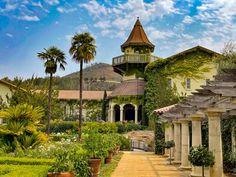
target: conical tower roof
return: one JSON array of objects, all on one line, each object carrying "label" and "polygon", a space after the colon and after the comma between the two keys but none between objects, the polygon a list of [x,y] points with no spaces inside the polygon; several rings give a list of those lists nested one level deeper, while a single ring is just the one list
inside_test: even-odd
[{"label": "conical tower roof", "polygon": [[139,19],[140,18],[138,18],[128,38],[125,43],[121,45],[121,49],[123,52],[125,48],[129,46],[146,46],[150,48],[153,53],[155,45],[152,44],[149,40],[145,32]]}]

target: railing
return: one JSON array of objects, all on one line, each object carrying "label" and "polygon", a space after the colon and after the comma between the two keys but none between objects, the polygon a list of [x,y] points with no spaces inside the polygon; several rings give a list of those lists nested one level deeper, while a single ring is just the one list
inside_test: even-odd
[{"label": "railing", "polygon": [[131,139],[131,148],[134,149],[139,149],[144,151],[148,151],[148,146],[144,141],[133,139]]},{"label": "railing", "polygon": [[148,63],[154,61],[158,59],[158,57],[146,54],[126,54],[124,55],[123,55],[116,57],[113,58],[113,63],[111,64],[116,65],[126,63]]}]

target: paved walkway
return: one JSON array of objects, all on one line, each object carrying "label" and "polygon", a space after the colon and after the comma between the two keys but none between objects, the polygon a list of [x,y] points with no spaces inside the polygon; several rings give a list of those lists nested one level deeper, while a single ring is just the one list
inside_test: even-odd
[{"label": "paved walkway", "polygon": [[114,172],[113,172],[111,177],[187,177],[190,173],[190,171],[180,171],[177,166],[173,165],[169,165],[169,163],[166,159],[161,156],[154,155],[153,153],[143,152],[124,152],[123,156]]}]

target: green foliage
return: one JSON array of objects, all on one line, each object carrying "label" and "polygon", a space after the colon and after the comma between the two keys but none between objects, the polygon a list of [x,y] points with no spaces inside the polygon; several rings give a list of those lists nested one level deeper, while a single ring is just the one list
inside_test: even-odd
[{"label": "green foliage", "polygon": [[124,104],[128,103],[126,102],[133,104],[138,105],[142,104],[142,97],[144,96],[118,96],[114,98],[112,98],[112,102],[113,102],[119,105]]},{"label": "green foliage", "polygon": [[227,42],[222,52],[223,55],[222,56],[218,61],[217,59],[218,65],[218,72],[220,73],[225,72],[221,69],[229,68],[227,69],[234,68],[236,67],[236,47],[234,43],[230,42]]},{"label": "green foliage", "polygon": [[79,177],[88,177],[90,173],[87,157],[86,151],[81,148],[82,147],[78,145],[76,146],[71,147],[68,149],[63,149],[58,153],[56,155],[55,163],[53,164],[49,170],[51,172],[73,172]]},{"label": "green foliage", "polygon": [[83,107],[84,105],[84,109],[86,109],[86,120],[91,121],[96,121],[102,118],[102,101],[92,100],[90,101],[88,101],[84,102]]},{"label": "green foliage", "polygon": [[[32,77],[32,78],[26,81],[24,81],[21,79],[17,81],[17,87],[12,96],[7,98],[10,105],[11,106],[15,106],[19,104],[23,104],[26,103],[35,107],[37,107],[39,106],[43,108],[45,114],[45,110],[47,110],[47,106],[48,100],[47,102],[48,97],[47,95],[48,91],[45,89],[48,84],[48,81],[44,84],[40,91],[38,90],[36,90],[35,85],[37,82],[37,78]],[[52,101],[52,117],[53,119],[58,118],[62,116],[62,110],[58,99],[56,99],[58,95],[58,92],[56,91],[53,92]],[[43,122],[46,120],[46,116],[43,116],[42,120],[39,121]]]},{"label": "green foliage", "polygon": [[164,139],[164,134],[163,125],[161,123],[157,122],[155,124],[155,154],[159,154],[162,155],[164,151],[164,147],[163,145],[165,144]]},{"label": "green foliage", "polygon": [[18,104],[20,105],[10,107],[5,109],[5,110],[0,111],[0,117],[1,117],[5,120],[6,124],[0,126],[0,135],[3,144],[9,147],[8,151],[13,151],[17,148],[25,149],[29,148],[33,148],[42,142],[46,140],[46,137],[41,133],[36,130],[36,126],[39,121],[44,114],[42,108],[40,107],[34,107],[30,105],[26,104]]},{"label": "green foliage", "polygon": [[[77,132],[78,126],[78,122],[76,121],[55,121],[51,123],[50,127],[51,127],[50,129],[51,133],[61,133],[70,132],[74,133]],[[46,131],[46,127],[44,127],[40,130],[42,131]]]},{"label": "green foliage", "polygon": [[131,149],[131,140],[130,139],[123,136],[124,135],[119,135],[120,143],[120,149],[123,150],[130,151]]},{"label": "green foliage", "polygon": [[118,163],[120,160],[123,154],[124,153],[119,153],[119,154],[115,156],[114,155],[112,160],[111,163],[107,164],[102,164],[100,171],[100,174],[98,174],[102,177],[110,177],[112,173],[115,169],[117,167]]},{"label": "green foliage", "polygon": [[93,159],[99,158],[103,158],[107,157],[108,153],[106,148],[104,148],[104,144],[106,143],[103,137],[103,135],[93,130],[91,130],[88,134],[84,136],[83,143],[83,148],[87,150],[89,157]]},{"label": "green foliage", "polygon": [[175,146],[175,142],[172,140],[168,141],[166,141],[165,144],[165,148],[169,149]]},{"label": "green foliage", "polygon": [[49,166],[43,165],[0,165],[0,173],[2,177],[43,177],[47,176],[47,173]]},{"label": "green foliage", "polygon": [[212,166],[214,165],[215,161],[214,162],[215,159],[212,152],[210,151],[208,151],[208,149],[202,146],[200,146],[196,148],[191,148],[190,151],[188,158],[191,163],[195,166],[203,166],[205,167]]},{"label": "green foliage", "polygon": [[179,96],[176,91],[176,88],[171,88],[168,84],[168,78],[176,78],[176,77],[197,79],[202,78],[204,72],[208,72],[210,68],[204,65],[211,62],[214,58],[208,54],[204,52],[198,50],[193,52],[186,55],[176,55],[170,58],[157,60],[148,64],[145,70],[145,74],[147,82],[145,88],[145,111],[149,119],[149,121],[155,119],[155,116],[152,114],[155,109],[167,106],[179,102]]},{"label": "green foliage", "polygon": [[48,159],[36,158],[20,157],[16,157],[2,156],[4,157],[0,157],[0,164],[5,164],[6,166],[6,164],[10,165],[8,164],[15,165],[53,165],[51,164],[55,161],[52,159]]},{"label": "green foliage", "polygon": [[117,131],[117,127],[115,123],[106,122],[102,123],[96,122],[86,122],[84,123],[82,128],[83,132],[88,133],[91,131],[96,131],[96,132],[105,134],[116,133]]},{"label": "green foliage", "polygon": [[117,128],[117,132],[120,133],[124,133],[137,130],[145,130],[147,127],[146,126],[133,123],[125,123],[117,122],[116,124]]}]

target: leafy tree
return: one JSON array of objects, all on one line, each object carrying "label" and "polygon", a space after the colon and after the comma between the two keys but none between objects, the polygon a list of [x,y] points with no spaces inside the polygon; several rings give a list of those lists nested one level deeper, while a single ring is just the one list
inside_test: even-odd
[{"label": "leafy tree", "polygon": [[81,136],[82,132],[81,133],[82,121],[82,105],[83,105],[82,101],[83,83],[83,63],[88,63],[95,58],[96,50],[95,39],[88,33],[86,32],[81,34],[76,34],[72,37],[71,46],[69,50],[70,55],[71,55],[73,60],[76,62],[80,63],[80,100],[79,119],[79,140],[81,140]]},{"label": "leafy tree", "polygon": [[169,160],[171,165],[172,156],[171,152],[171,148],[175,146],[175,142],[172,140],[165,142],[165,148],[169,149],[169,153],[170,155]]},{"label": "leafy tree", "polygon": [[107,99],[107,93],[105,89],[103,98],[102,103],[102,118],[101,116],[102,120],[106,121],[106,113]]},{"label": "leafy tree", "polygon": [[200,146],[196,148],[191,147],[190,152],[188,158],[191,163],[195,166],[202,166],[202,177],[204,177],[204,167],[213,166],[215,162],[214,160],[215,160],[213,153],[206,148],[202,146]]},{"label": "leafy tree", "polygon": [[49,47],[48,49],[44,49],[44,51],[37,54],[38,58],[43,59],[41,60],[45,61],[44,65],[45,69],[45,73],[50,75],[49,87],[48,92],[48,107],[47,111],[48,117],[48,126],[47,133],[50,134],[50,129],[51,113],[51,109],[52,93],[53,75],[54,74],[56,73],[58,65],[60,69],[65,70],[65,65],[67,64],[65,60],[65,54],[59,49],[55,47]]},{"label": "leafy tree", "polygon": [[[39,107],[38,106],[42,107],[44,111],[47,110],[48,103],[47,101],[48,97],[47,96],[48,94],[46,88],[45,90],[45,85],[48,83],[44,83],[44,86],[41,86],[41,90],[34,89],[35,83],[38,80],[33,77],[32,78],[25,81],[22,80],[17,86],[13,93],[11,97],[6,97],[8,98],[7,101],[8,102],[10,106],[15,106],[19,104],[23,104],[26,103],[31,105],[35,107]],[[62,116],[62,111],[60,103],[58,99],[57,100],[58,94],[58,92],[57,91],[53,91],[52,95],[52,100],[51,104],[53,108],[52,111],[52,119],[59,118]],[[43,116],[41,120],[39,121],[42,123],[46,122],[46,116]]]}]

